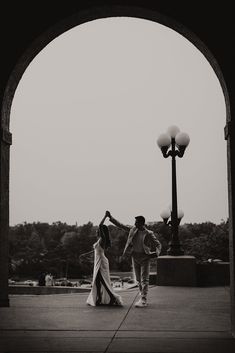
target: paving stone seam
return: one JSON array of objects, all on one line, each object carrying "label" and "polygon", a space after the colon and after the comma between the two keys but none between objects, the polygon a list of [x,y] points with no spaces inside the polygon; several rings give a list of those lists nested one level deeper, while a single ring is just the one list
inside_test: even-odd
[{"label": "paving stone seam", "polygon": [[114,339],[118,339],[116,337],[117,333],[125,320],[128,315],[130,311],[133,306],[134,302],[135,302],[138,295],[138,292],[137,292],[129,308],[117,329],[114,334],[106,348],[104,352],[104,353],[108,352],[109,348],[114,340]]},{"label": "paving stone seam", "polygon": [[[1,327],[0,332],[10,331],[14,331],[19,332],[17,331],[32,332],[34,331],[39,332],[48,332],[46,331],[55,332],[103,332],[107,331],[108,332],[116,331],[123,332],[137,332],[140,330],[126,329],[120,329],[118,328],[117,330],[111,329],[88,329],[90,330],[84,329],[29,329],[20,329],[2,328]],[[176,333],[178,332],[181,333],[229,333],[229,331],[223,330],[172,330],[158,330],[150,329],[146,330],[144,329],[140,331],[143,332],[151,332],[172,333],[170,332]],[[125,316],[121,323],[122,324],[125,318]]]}]

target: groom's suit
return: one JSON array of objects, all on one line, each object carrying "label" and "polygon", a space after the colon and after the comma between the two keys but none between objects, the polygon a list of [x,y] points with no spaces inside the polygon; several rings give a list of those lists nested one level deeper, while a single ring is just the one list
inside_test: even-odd
[{"label": "groom's suit", "polygon": [[[147,255],[153,255],[154,252],[156,253],[156,257],[160,254],[161,248],[161,244],[157,239],[153,232],[144,227],[143,245],[144,253]],[[138,231],[137,227],[133,226],[133,227],[124,226],[129,228],[129,233],[127,241],[124,249],[123,254],[124,255],[127,253],[128,249],[129,248],[133,248],[132,247],[133,240]],[[155,251],[151,251],[151,246],[154,245],[155,249],[154,248]],[[131,253],[132,253],[132,249],[131,249]]]},{"label": "groom's suit", "polygon": [[[136,279],[139,285],[139,289],[142,297],[146,299],[148,290],[149,279],[150,265],[150,259],[154,254],[156,258],[160,254],[161,250],[161,244],[153,232],[149,230],[145,227],[141,231],[141,238],[138,239],[138,234],[139,230],[136,226],[132,226],[134,227],[124,225],[112,217],[110,217],[110,221],[119,228],[129,232],[127,240],[124,248],[123,255],[127,254],[127,253],[130,248],[130,253],[132,257],[132,262],[135,274]],[[136,244],[134,240],[137,240],[137,249],[142,251],[135,251]],[[151,251],[151,245],[154,245],[154,251]]]},{"label": "groom's suit", "polygon": [[[159,242],[154,234],[154,232],[149,230],[145,227],[144,228],[143,245],[144,253],[147,255],[152,255],[156,252],[156,257],[159,256],[162,247],[160,242]],[[129,232],[127,240],[124,249],[123,254],[124,256],[127,252],[129,248],[130,250],[131,255],[132,253],[133,240],[139,229],[135,226],[131,227],[131,226],[124,225],[112,217],[109,220],[119,228]],[[154,251],[150,250],[153,245],[155,247]]]}]

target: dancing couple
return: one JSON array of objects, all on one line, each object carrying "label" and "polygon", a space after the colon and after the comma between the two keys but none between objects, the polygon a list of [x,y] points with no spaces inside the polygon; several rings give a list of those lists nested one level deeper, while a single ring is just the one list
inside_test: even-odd
[{"label": "dancing couple", "polygon": [[[135,217],[135,224],[133,227],[122,224],[113,217],[109,211],[106,211],[105,215],[99,225],[97,233],[97,242],[93,245],[94,249],[94,266],[93,273],[92,288],[87,300],[87,304],[94,306],[99,305],[116,305],[121,306],[123,303],[121,296],[114,292],[111,284],[109,266],[109,262],[105,254],[105,250],[111,246],[108,227],[104,223],[107,218],[117,227],[129,233],[122,257],[123,258],[131,254],[133,268],[136,279],[138,283],[140,298],[135,304],[136,307],[147,307],[147,297],[149,281],[150,265],[151,258],[159,256],[161,249],[161,244],[154,233],[146,228],[145,223],[145,218],[142,216]],[[150,251],[153,244],[154,246],[154,251]]]}]

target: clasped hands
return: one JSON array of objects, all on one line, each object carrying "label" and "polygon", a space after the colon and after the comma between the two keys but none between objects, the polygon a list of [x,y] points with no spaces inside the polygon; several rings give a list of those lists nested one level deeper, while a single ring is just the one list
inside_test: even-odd
[{"label": "clasped hands", "polygon": [[111,218],[112,217],[110,211],[107,210],[105,213],[105,217],[107,218]]}]

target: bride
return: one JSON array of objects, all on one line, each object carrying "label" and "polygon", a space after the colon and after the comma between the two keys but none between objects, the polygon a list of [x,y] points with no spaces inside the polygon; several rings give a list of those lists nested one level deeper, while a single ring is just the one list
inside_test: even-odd
[{"label": "bride", "polygon": [[90,293],[87,299],[86,303],[92,306],[103,305],[103,304],[110,305],[121,305],[123,304],[121,296],[114,292],[111,284],[109,266],[109,262],[105,254],[105,250],[109,248],[111,245],[109,234],[109,230],[107,226],[103,224],[107,216],[105,215],[100,223],[98,228],[97,235],[98,240],[93,244],[94,252],[94,266],[93,273],[92,288]]}]

